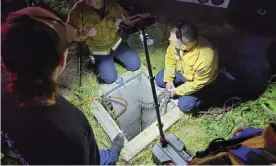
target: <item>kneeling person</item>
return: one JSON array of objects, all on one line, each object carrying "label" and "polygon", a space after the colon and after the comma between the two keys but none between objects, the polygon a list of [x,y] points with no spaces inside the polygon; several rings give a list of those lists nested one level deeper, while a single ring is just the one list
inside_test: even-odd
[{"label": "kneeling person", "polygon": [[203,88],[205,89],[210,84],[216,80],[218,73],[218,57],[211,45],[206,39],[198,35],[196,27],[190,24],[183,23],[172,29],[170,35],[170,44],[167,50],[165,58],[165,70],[159,72],[156,78],[156,82],[159,87],[165,88],[171,92],[171,97],[179,96],[178,105],[181,111],[185,112],[194,110],[199,107],[201,101],[200,94]]},{"label": "kneeling person", "polygon": [[125,12],[121,6],[113,0],[81,0],[77,2],[69,13],[67,22],[75,28],[80,31],[74,41],[85,41],[87,44],[91,53],[95,57],[97,68],[102,82],[109,84],[115,82],[117,78],[117,73],[116,68],[114,63],[114,59],[120,62],[127,70],[132,71],[140,69],[141,63],[137,52],[128,46],[127,44],[123,43],[121,37],[118,35],[119,25],[122,20],[124,16],[123,15]]}]

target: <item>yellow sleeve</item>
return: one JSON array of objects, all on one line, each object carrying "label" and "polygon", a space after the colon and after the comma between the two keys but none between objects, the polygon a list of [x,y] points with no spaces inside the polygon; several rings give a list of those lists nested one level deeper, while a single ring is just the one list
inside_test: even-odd
[{"label": "yellow sleeve", "polygon": [[[84,26],[82,21],[83,19],[83,14],[81,10],[80,3],[82,1],[80,1],[76,3],[72,8],[69,13],[67,18],[67,22],[66,23],[70,25],[78,31],[78,30]],[[73,40],[76,41],[80,42],[84,41],[87,37],[82,35],[79,33],[77,33],[77,34]]]},{"label": "yellow sleeve", "polygon": [[172,82],[175,77],[176,68],[177,60],[174,54],[174,47],[170,44],[167,50],[165,58],[165,63],[164,78],[164,82]]},{"label": "yellow sleeve", "polygon": [[198,68],[195,74],[195,79],[192,81],[188,81],[185,83],[181,85],[176,88],[176,94],[182,96],[186,95],[190,95],[196,92],[205,86],[212,82],[217,70],[216,65],[207,66],[203,65],[202,66]]},{"label": "yellow sleeve", "polygon": [[120,4],[116,3],[116,9],[114,13],[115,13],[114,17],[118,18],[122,18],[122,15],[126,13],[126,11],[122,8]]}]

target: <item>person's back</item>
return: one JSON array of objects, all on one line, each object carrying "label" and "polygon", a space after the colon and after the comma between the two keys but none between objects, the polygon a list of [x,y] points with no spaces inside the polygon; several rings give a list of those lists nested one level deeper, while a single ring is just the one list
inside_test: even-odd
[{"label": "person's back", "polygon": [[[100,162],[99,151],[93,135],[93,132],[88,122],[83,113],[62,97],[61,96],[57,97],[55,105],[50,106],[18,107],[13,98],[8,95],[2,94],[1,102],[2,104],[2,126],[1,130],[14,142],[16,147],[14,147],[29,164],[38,164],[49,165],[54,163],[57,164],[99,164]],[[84,153],[85,151],[89,152],[86,156]]]}]

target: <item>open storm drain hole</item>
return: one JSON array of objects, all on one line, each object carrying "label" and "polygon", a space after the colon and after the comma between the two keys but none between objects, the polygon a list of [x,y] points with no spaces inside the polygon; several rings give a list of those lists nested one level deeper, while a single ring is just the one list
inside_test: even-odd
[{"label": "open storm drain hole", "polygon": [[[111,116],[114,117],[119,116],[115,121],[115,122],[123,133],[128,141],[132,140],[136,136],[149,126],[156,121],[156,114],[154,105],[152,92],[149,80],[144,74],[141,74],[128,80],[125,84],[113,89],[107,96],[118,96],[127,101],[128,106],[125,112],[121,114],[122,109],[124,106],[124,102],[123,104],[121,99],[111,98],[110,102],[106,102],[102,103],[103,107],[108,111]],[[161,116],[165,115],[169,111],[175,106],[172,104],[165,104],[169,102],[169,98],[167,92],[163,91],[159,93],[158,98],[160,106],[160,112]]]}]

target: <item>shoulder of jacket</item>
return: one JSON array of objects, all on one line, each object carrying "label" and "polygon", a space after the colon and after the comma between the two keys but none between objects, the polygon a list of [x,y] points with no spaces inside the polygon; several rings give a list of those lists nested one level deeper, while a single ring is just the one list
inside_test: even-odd
[{"label": "shoulder of jacket", "polygon": [[120,4],[115,0],[106,0],[106,4],[110,7],[120,7]]},{"label": "shoulder of jacket", "polygon": [[200,62],[207,66],[211,65],[215,62],[219,60],[218,59],[216,52],[209,41],[203,37],[199,39],[200,44],[200,48],[198,49],[200,49],[199,60]]}]

